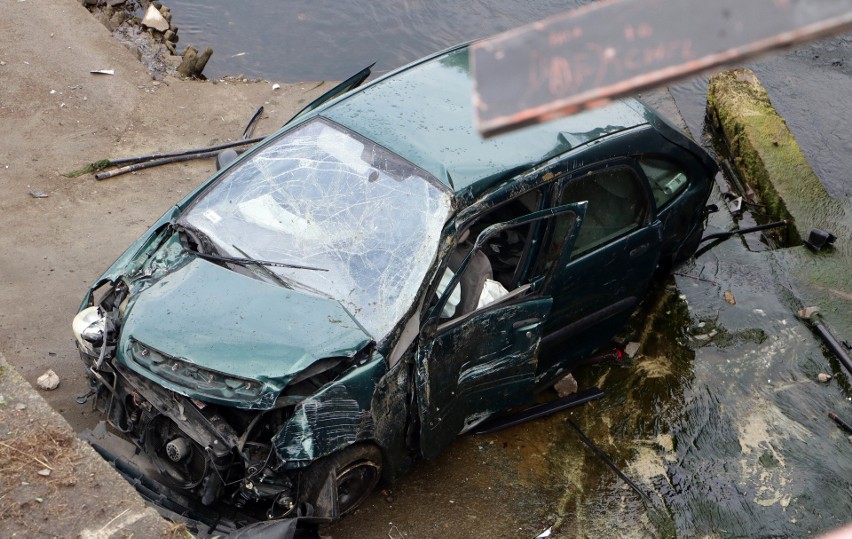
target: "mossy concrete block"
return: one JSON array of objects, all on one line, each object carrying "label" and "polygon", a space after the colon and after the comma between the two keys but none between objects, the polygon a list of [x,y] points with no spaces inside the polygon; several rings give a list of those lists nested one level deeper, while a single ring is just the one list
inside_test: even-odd
[{"label": "mossy concrete block", "polygon": [[826,229],[841,237],[833,228],[848,215],[847,204],[831,198],[814,172],[783,118],[774,109],[767,93],[753,72],[747,69],[737,69],[718,74],[710,80],[708,91],[708,117],[716,129],[725,136],[739,174],[756,189],[773,217],[793,219],[799,238],[805,238],[812,227]]},{"label": "mossy concrete block", "polygon": [[736,69],[718,74],[711,78],[708,90],[707,115],[714,128],[725,138],[739,175],[758,192],[770,215],[777,219],[791,219],[795,226],[791,228],[792,240],[806,239],[811,229],[817,228],[830,232],[838,238],[833,249],[815,254],[803,246],[777,252],[777,258],[785,269],[798,298],[802,303],[819,305],[835,327],[844,334],[852,335],[852,223],[852,198],[832,199],[810,165],[784,120],[775,110],[766,91],[753,72],[747,69]]}]

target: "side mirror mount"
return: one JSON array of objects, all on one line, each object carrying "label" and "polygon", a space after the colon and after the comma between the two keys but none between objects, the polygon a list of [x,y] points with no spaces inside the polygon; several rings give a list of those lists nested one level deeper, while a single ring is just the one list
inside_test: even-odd
[{"label": "side mirror mount", "polygon": [[238,158],[238,154],[233,148],[229,148],[222,151],[217,154],[216,163],[216,169],[217,171],[221,170],[229,165]]}]

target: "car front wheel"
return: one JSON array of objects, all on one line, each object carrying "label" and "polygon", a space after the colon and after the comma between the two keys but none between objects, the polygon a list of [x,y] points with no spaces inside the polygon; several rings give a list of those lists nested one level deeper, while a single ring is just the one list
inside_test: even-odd
[{"label": "car front wheel", "polygon": [[331,474],[335,478],[338,512],[341,517],[353,511],[363,503],[378,483],[382,469],[382,455],[378,447],[373,444],[366,443],[349,446],[317,461],[303,474],[305,500],[313,504],[320,495],[323,486]]}]

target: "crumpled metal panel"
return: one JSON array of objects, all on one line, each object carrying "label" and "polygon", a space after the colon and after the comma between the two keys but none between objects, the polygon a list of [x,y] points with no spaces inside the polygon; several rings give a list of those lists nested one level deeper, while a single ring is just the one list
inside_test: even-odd
[{"label": "crumpled metal panel", "polygon": [[387,370],[383,356],[376,355],[366,364],[353,369],[296,406],[292,417],[272,440],[278,454],[288,468],[299,468],[336,450],[357,442],[375,438],[375,423],[371,409],[371,403],[376,385]]}]

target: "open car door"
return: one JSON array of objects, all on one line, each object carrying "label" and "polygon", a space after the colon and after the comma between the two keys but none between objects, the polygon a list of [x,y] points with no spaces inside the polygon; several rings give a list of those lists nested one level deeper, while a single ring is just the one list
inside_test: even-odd
[{"label": "open car door", "polygon": [[565,236],[564,249],[571,249],[586,207],[585,202],[543,210],[503,223],[492,225],[483,231],[426,320],[416,358],[416,381],[419,412],[421,453],[426,458],[436,457],[456,436],[494,413],[530,402],[537,368],[537,354],[544,324],[550,312],[553,300],[536,287],[543,280],[534,274],[528,277],[522,285],[482,307],[447,321],[440,321],[440,313],[471,261],[488,239],[507,229],[558,216],[567,217],[571,225]]},{"label": "open car door", "polygon": [[327,102],[361,85],[371,74],[371,68],[376,64],[373,63],[349,78],[332,88],[310,103],[284,124],[286,125],[290,123]]}]

